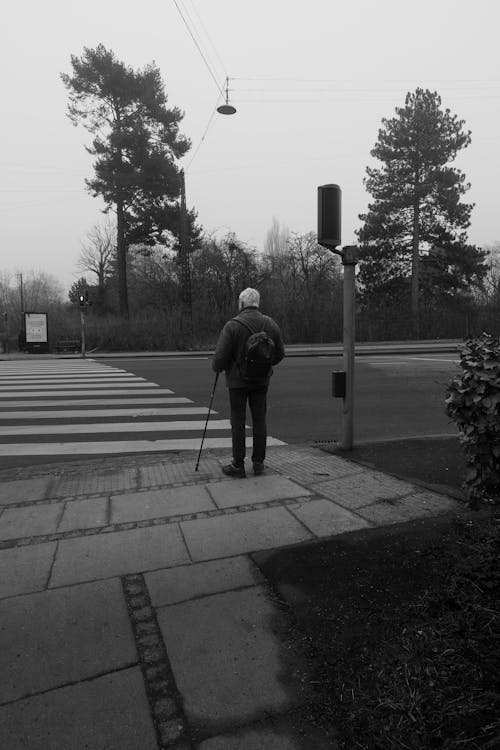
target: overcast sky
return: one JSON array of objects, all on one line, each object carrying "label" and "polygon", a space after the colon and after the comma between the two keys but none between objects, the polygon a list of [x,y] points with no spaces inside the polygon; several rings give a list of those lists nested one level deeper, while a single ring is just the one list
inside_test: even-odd
[{"label": "overcast sky", "polygon": [[[91,227],[102,220],[102,203],[85,192],[84,178],[92,176],[92,158],[83,148],[91,139],[83,127],[74,128],[66,116],[67,92],[60,79],[60,72],[71,72],[70,56],[102,43],[134,69],[155,60],[163,75],[169,104],[185,111],[181,131],[192,140],[192,149],[185,158],[187,202],[196,209],[205,230],[234,231],[240,239],[261,250],[273,217],[297,233],[316,229],[316,187],[322,183],[339,183],[343,196],[343,244],[354,244],[359,213],[365,211],[369,199],[362,182],[382,118],[393,116],[395,107],[403,105],[406,92],[419,86],[440,92],[444,106],[462,118],[472,133],[472,143],[455,161],[473,185],[465,200],[475,202],[469,240],[481,246],[500,240],[499,170],[500,164],[500,73],[499,50],[500,4],[497,0],[345,0],[176,0],[209,63],[211,74],[189,34],[173,0],[85,0],[17,0],[4,5],[0,58],[2,74],[0,161],[1,273],[41,269],[53,275],[67,288],[80,274],[75,270],[81,241]],[[214,115],[200,145],[219,96],[216,80],[221,86],[226,76],[230,78],[230,98],[238,110],[235,116]]]}]

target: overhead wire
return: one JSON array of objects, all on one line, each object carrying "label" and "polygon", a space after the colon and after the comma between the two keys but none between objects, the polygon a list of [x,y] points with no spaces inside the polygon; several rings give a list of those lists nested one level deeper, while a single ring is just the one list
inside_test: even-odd
[{"label": "overhead wire", "polygon": [[[395,93],[399,93],[409,85],[408,79],[382,79],[378,80],[362,79],[312,79],[293,77],[238,76],[231,79],[243,83],[237,86],[237,100],[257,103],[264,102],[280,103],[305,101],[306,103],[333,100],[353,101],[359,98],[365,101],[389,101],[388,97]],[[496,99],[500,91],[500,79],[440,79],[440,90],[446,95],[451,95],[457,99],[474,101],[479,100]],[[439,84],[437,78],[434,83]]]},{"label": "overhead wire", "polygon": [[174,3],[183,22],[187,30],[200,54],[206,66],[208,71],[215,83],[215,84],[219,91],[221,91],[220,85],[211,66],[208,61],[197,40],[187,21],[185,16],[179,6],[178,0],[173,0]]},{"label": "overhead wire", "polygon": [[[234,76],[234,80],[255,81],[283,81],[307,83],[358,83],[362,82],[367,83],[407,83],[408,78],[380,79],[382,78],[372,79],[357,79],[323,78],[309,78],[285,76],[281,77],[263,76]],[[438,83],[460,83],[471,84],[482,83],[500,85],[500,79],[449,79],[432,79]]]},{"label": "overhead wire", "polygon": [[[196,25],[185,5],[182,6],[184,10],[184,15],[179,6],[180,0],[174,0],[175,5],[195,45],[203,59],[208,70],[218,89],[218,96],[213,110],[210,115],[209,119],[201,138],[186,167],[186,171],[190,168],[201,147],[204,142],[213,120],[217,109],[218,102],[224,91],[224,82],[227,87],[228,77],[226,76],[224,81],[221,86],[216,78],[212,65],[208,61],[209,55],[204,53],[201,47],[202,44],[200,31],[196,29]],[[219,61],[224,69],[226,69],[205,26],[193,1],[191,5],[207,38]],[[187,18],[191,24],[192,28],[190,27]],[[196,38],[198,35],[199,41]]]},{"label": "overhead wire", "polygon": [[198,145],[192,155],[191,158],[186,167],[186,172],[189,170],[200,148],[204,141],[209,129],[213,119],[217,111],[217,106],[220,98],[220,94],[217,98],[216,103],[208,121],[207,125],[199,142]]},{"label": "overhead wire", "polygon": [[210,35],[196,6],[195,0],[189,0],[190,4],[192,7],[195,13],[200,25],[203,30],[214,53],[223,71],[226,71],[226,67],[219,54],[217,48],[216,48]]}]

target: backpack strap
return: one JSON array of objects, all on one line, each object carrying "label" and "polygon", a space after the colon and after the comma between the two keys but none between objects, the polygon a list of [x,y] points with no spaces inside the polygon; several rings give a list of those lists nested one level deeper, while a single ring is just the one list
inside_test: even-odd
[{"label": "backpack strap", "polygon": [[256,333],[250,325],[245,321],[238,317],[235,317],[231,319],[235,321],[242,325],[249,331],[250,335]]},{"label": "backpack strap", "polygon": [[[255,330],[251,327],[248,323],[238,316],[231,318],[235,321],[239,323],[245,327],[249,331],[251,335],[259,332],[259,329]],[[265,325],[268,319],[262,313],[261,316],[263,319],[260,330],[267,333],[265,330]]]}]

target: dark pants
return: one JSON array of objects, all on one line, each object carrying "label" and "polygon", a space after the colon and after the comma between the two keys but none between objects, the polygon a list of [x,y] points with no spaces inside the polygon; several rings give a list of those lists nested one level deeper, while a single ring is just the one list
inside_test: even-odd
[{"label": "dark pants", "polygon": [[266,418],[266,400],[268,385],[244,388],[229,388],[231,417],[233,461],[236,466],[243,465],[246,453],[245,438],[246,405],[248,400],[252,417],[253,435],[253,443],[252,462],[257,463],[263,463],[265,458],[267,433]]}]

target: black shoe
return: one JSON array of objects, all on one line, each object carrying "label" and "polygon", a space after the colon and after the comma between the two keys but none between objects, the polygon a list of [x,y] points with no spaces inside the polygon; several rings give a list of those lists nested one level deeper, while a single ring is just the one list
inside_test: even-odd
[{"label": "black shoe", "polygon": [[223,467],[222,466],[222,470],[225,475],[236,478],[245,478],[246,474],[244,465],[240,466],[237,466],[232,463],[228,465]]},{"label": "black shoe", "polygon": [[255,475],[258,476],[263,474],[264,472],[264,463],[258,462],[254,462],[253,465],[253,470]]}]

